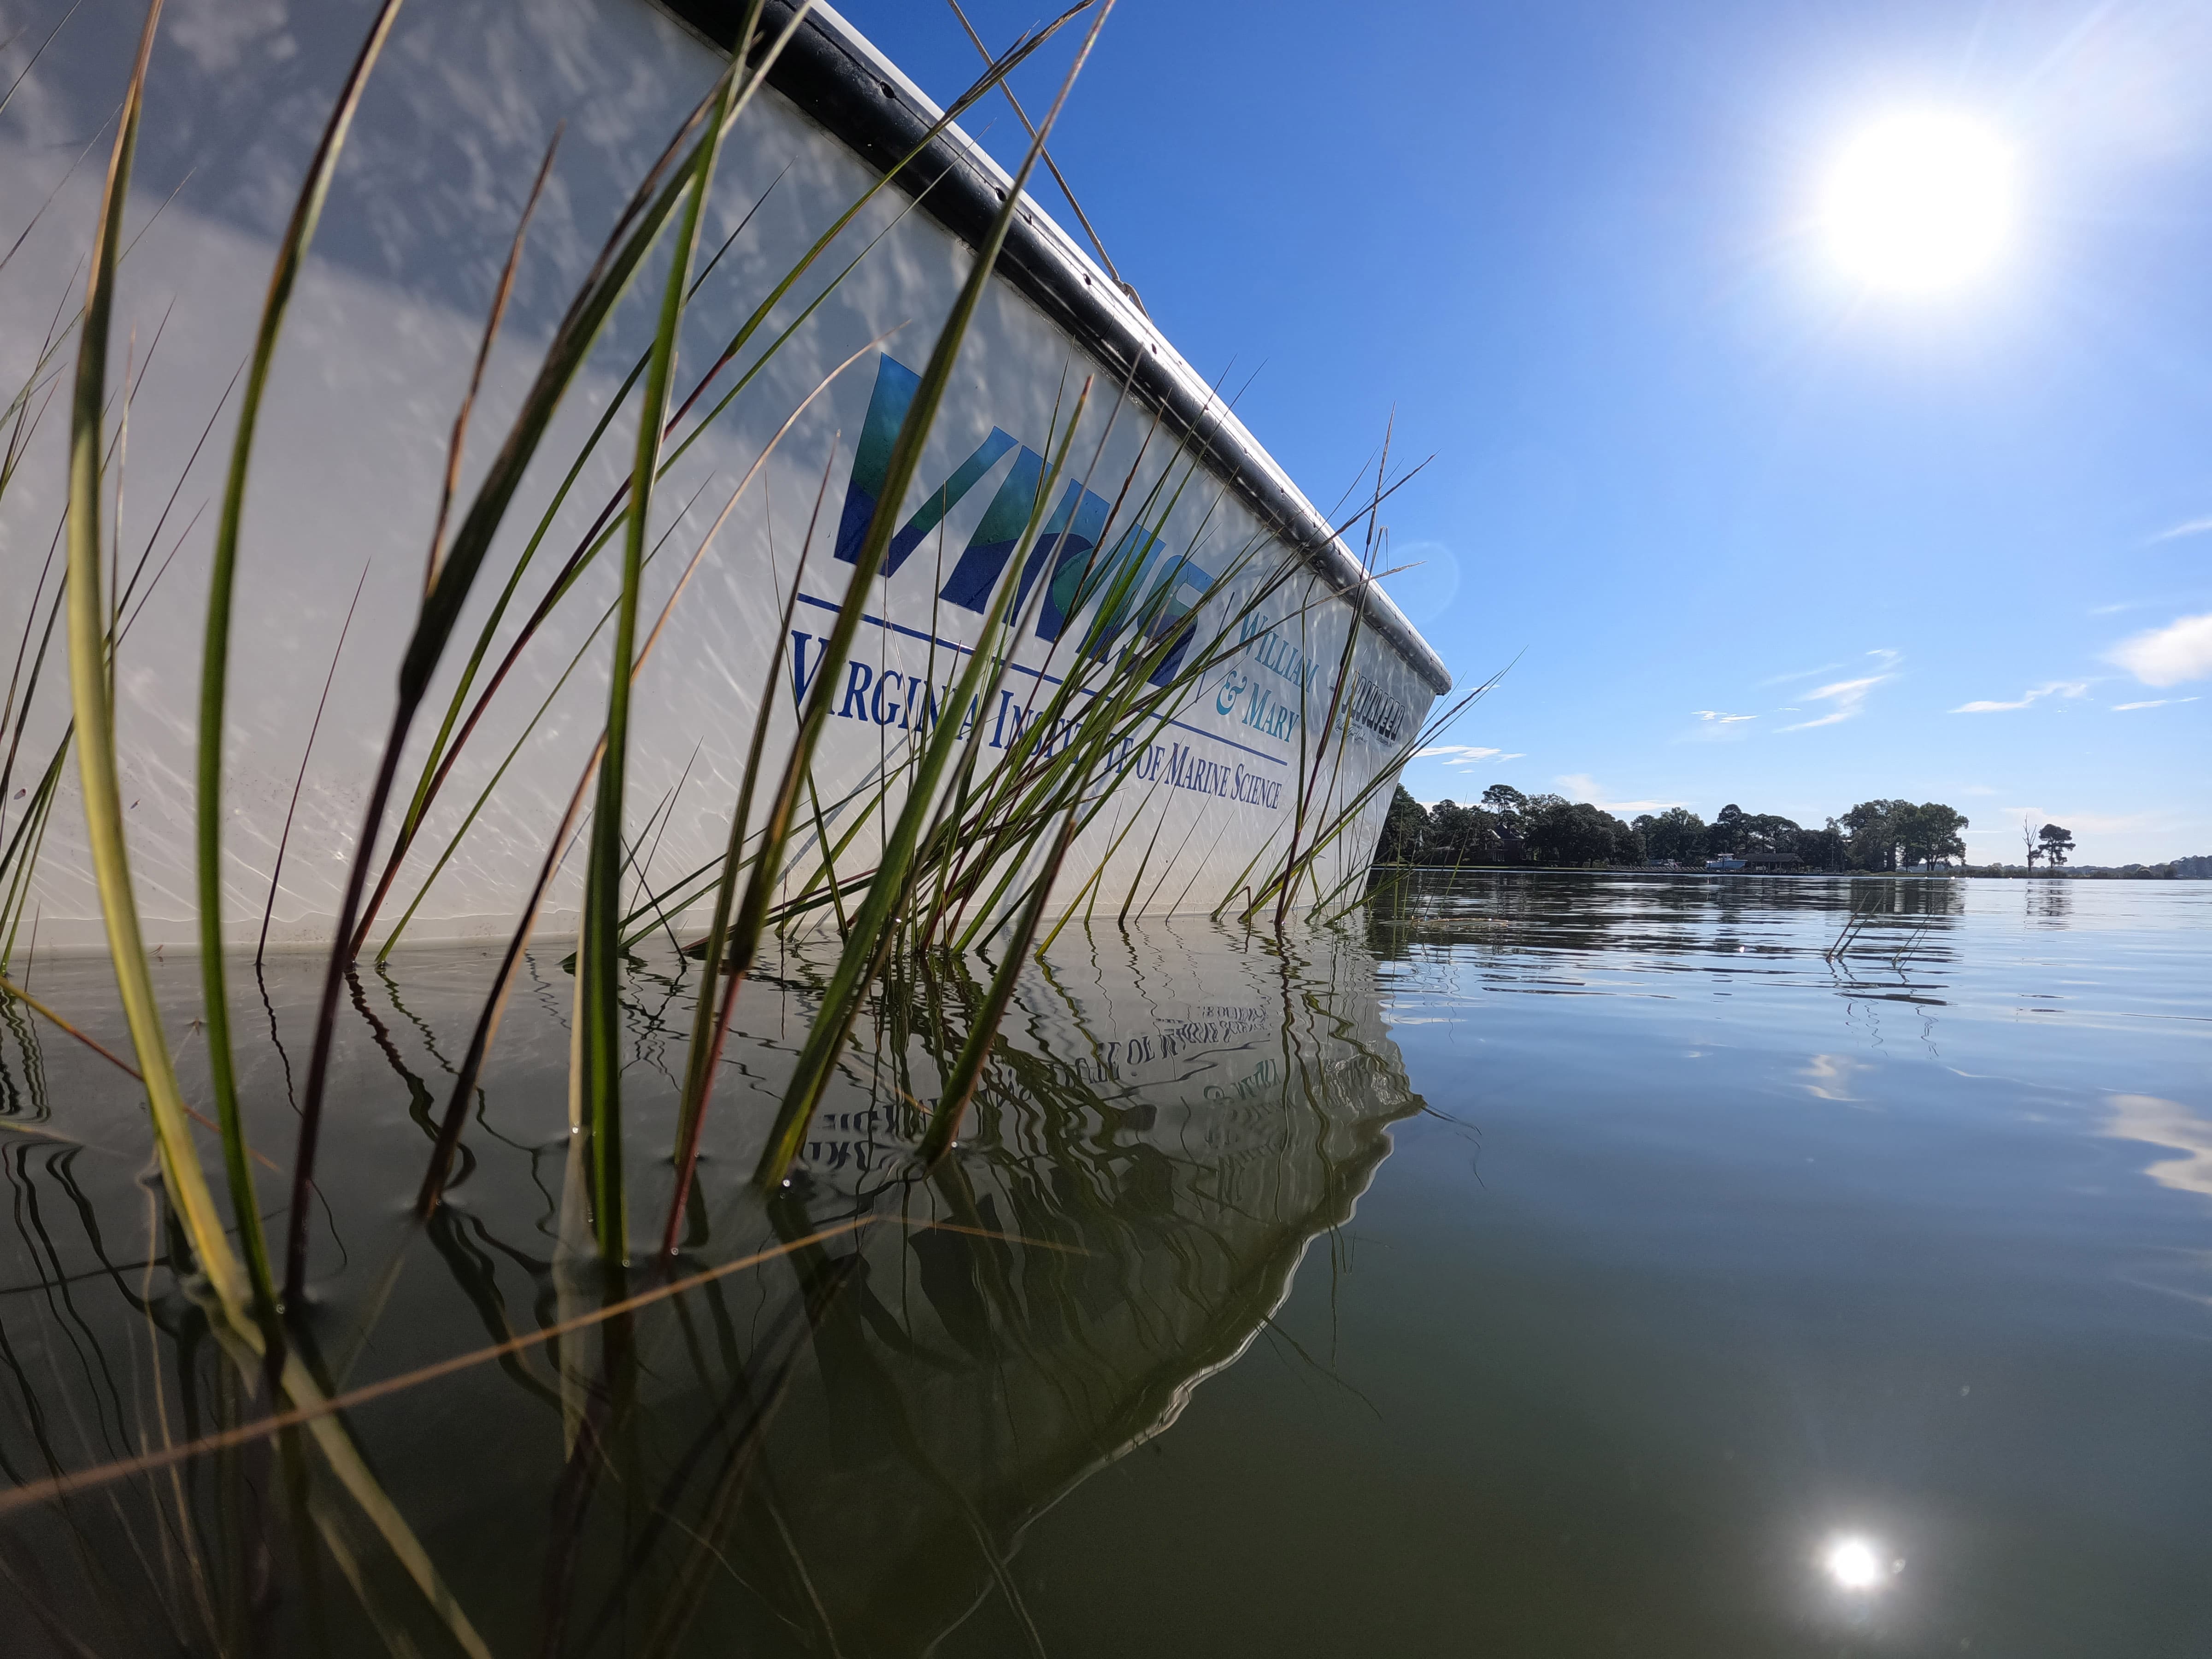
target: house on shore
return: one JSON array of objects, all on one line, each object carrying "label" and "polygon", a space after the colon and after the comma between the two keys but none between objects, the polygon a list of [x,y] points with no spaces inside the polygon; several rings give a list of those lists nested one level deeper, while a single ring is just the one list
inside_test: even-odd
[{"label": "house on shore", "polygon": [[1798,855],[1786,852],[1752,851],[1739,854],[1721,854],[1707,860],[1705,868],[1711,872],[1784,873],[1796,870],[1802,863]]}]

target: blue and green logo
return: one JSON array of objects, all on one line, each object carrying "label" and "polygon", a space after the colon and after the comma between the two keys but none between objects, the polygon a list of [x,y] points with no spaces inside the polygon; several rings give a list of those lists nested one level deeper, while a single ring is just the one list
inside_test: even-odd
[{"label": "blue and green logo", "polygon": [[[1159,547],[1157,527],[1133,523],[1103,555],[1097,550],[1112,510],[1108,500],[1072,481],[1043,525],[1021,574],[1016,609],[1027,603],[1041,576],[1048,582],[1037,614],[1036,635],[1048,641],[1059,639],[1089,599],[1118,590],[1116,610],[1097,631],[1102,655],[1118,635],[1130,613],[1146,613],[1148,639],[1165,639],[1190,612],[1183,591],[1204,592],[1212,579],[1183,556],[1169,556]],[[882,567],[885,578],[895,576],[924,540],[1012,451],[1015,459],[939,592],[945,604],[984,614],[1034,509],[1048,462],[1039,452],[996,426],[893,535]],[[835,554],[841,562],[854,562],[882,495],[896,439],[920,382],[920,375],[884,353],[881,358],[842,507]],[[1152,678],[1164,684],[1176,672],[1190,641],[1188,629]]]}]

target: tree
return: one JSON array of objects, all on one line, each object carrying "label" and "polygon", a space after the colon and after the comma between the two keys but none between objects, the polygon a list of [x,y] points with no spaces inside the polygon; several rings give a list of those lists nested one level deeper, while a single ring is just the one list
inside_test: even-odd
[{"label": "tree", "polygon": [[1965,850],[1961,831],[1969,825],[1969,819],[1945,804],[1930,802],[1904,807],[1896,814],[1899,852],[1905,863],[1933,866],[1940,860],[1947,864],[1954,857],[1964,860]]},{"label": "tree", "polygon": [[1430,813],[1401,783],[1396,788],[1376,843],[1376,864],[1409,865],[1422,862],[1423,845],[1430,822]]},{"label": "tree", "polygon": [[1708,826],[1694,812],[1678,805],[1656,815],[1644,814],[1633,820],[1632,828],[1642,836],[1645,857],[1650,860],[1693,862],[1703,860]]},{"label": "tree", "polygon": [[[1489,817],[1496,834],[1496,857],[1504,862],[1519,862],[1525,857],[1528,817],[1535,802],[1510,785],[1494,784],[1483,791],[1480,808]],[[1536,802],[1555,798],[1539,796]]]},{"label": "tree", "polygon": [[1807,870],[1840,872],[1847,866],[1848,855],[1846,836],[1836,820],[1831,817],[1821,830],[1798,830],[1789,849],[1796,853]]},{"label": "tree", "polygon": [[1872,871],[1893,871],[1898,866],[1899,834],[1902,825],[1902,814],[1911,810],[1911,804],[1904,800],[1879,799],[1856,805],[1840,817],[1840,825],[1848,831],[1847,861],[1851,868]]},{"label": "tree", "polygon": [[1731,803],[1723,806],[1705,833],[1705,851],[1717,855],[1733,854],[1742,850],[1744,836],[1743,824],[1744,815],[1739,805]]},{"label": "tree", "polygon": [[2067,854],[2074,850],[2075,843],[2069,831],[2056,823],[2045,823],[2037,832],[2042,852],[2049,866],[2054,869],[2063,867],[2067,860]]},{"label": "tree", "polygon": [[2038,839],[2038,827],[2033,822],[2032,815],[2023,815],[2021,830],[2026,848],[2026,860],[2028,872],[2033,874],[2036,861],[2042,853]]},{"label": "tree", "polygon": [[1462,866],[1498,862],[1502,850],[1498,816],[1480,807],[1462,806],[1448,799],[1431,810],[1423,849],[1423,862],[1434,866]]},{"label": "tree", "polygon": [[1431,809],[1423,854],[1425,862],[1438,865],[1457,864],[1463,861],[1462,852],[1468,836],[1469,810],[1448,798]]},{"label": "tree", "polygon": [[1801,833],[1800,827],[1794,821],[1778,815],[1762,814],[1745,814],[1741,818],[1739,827],[1741,838],[1739,850],[1747,851],[1795,852],[1795,838]]},{"label": "tree", "polygon": [[[1635,865],[1646,861],[1698,862],[1708,854],[1790,853],[1808,870],[1895,871],[1901,865],[1947,865],[1966,855],[1962,835],[1971,820],[1947,804],[1881,798],[1858,804],[1819,829],[1807,829],[1781,815],[1747,812],[1735,802],[1725,805],[1711,825],[1685,806],[1638,817],[1630,824],[1589,802],[1571,803],[1556,793],[1526,794],[1509,785],[1496,783],[1484,789],[1479,805],[1462,805],[1448,799],[1425,809],[1402,785],[1396,789],[1376,845],[1376,863],[1466,866],[1527,861],[1553,866]],[[2037,825],[2031,817],[2022,822],[2030,870],[2039,859],[2054,869],[2063,865],[2075,842],[2062,825]]]},{"label": "tree", "polygon": [[1589,803],[1569,803],[1555,794],[1530,798],[1526,816],[1528,850],[1534,861],[1550,865],[1638,864],[1644,854],[1640,838],[1630,825]]},{"label": "tree", "polygon": [[1616,866],[1636,867],[1645,862],[1647,856],[1643,838],[1632,825],[1614,815],[1601,813],[1612,842],[1608,861]]}]

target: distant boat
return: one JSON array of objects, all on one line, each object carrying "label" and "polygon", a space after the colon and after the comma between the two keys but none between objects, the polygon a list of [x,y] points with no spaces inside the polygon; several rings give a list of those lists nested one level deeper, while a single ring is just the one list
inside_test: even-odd
[{"label": "distant boat", "polygon": [[[404,12],[362,106],[278,362],[254,461],[236,629],[229,927],[252,939],[320,684],[356,577],[369,574],[292,822],[272,939],[327,939],[416,602],[448,428],[522,195],[555,122],[567,120],[555,179],[471,437],[469,489],[585,262],[653,153],[719,72],[746,6],[709,0],[556,0],[455,15]],[[1011,665],[1016,689],[976,714],[1001,746],[1071,649],[1064,600],[1097,601],[1067,574],[1137,562],[1140,587],[1169,580],[1171,617],[1232,561],[1297,560],[1297,580],[1239,627],[1238,648],[1171,721],[1123,748],[1121,798],[1073,846],[1060,883],[1071,893],[1097,870],[1140,912],[1208,909],[1288,831],[1318,753],[1344,737],[1312,803],[1322,811],[1397,763],[1450,675],[1333,528],[1131,299],[1034,201],[1024,200],[933,432],[817,763],[830,834],[939,696],[976,631],[1076,385],[1096,380],[1071,479],[1025,574],[1048,587]],[[712,547],[640,685],[630,779],[644,875],[668,881],[716,857],[810,506],[829,468],[824,525],[784,640],[785,690],[768,715],[786,731],[819,658],[905,402],[1009,177],[956,126],[933,140],[774,313],[779,328],[858,262],[661,489],[654,534],[696,497],[653,577],[655,607],[729,489],[824,375],[881,335],[798,419]],[[116,337],[174,313],[131,416],[131,515],[168,488],[251,335],[283,203],[295,186],[313,127],[253,112],[325,108],[365,21],[358,7],[304,7],[216,52],[191,36],[156,57],[131,223],[154,222],[126,264]],[[727,144],[701,257],[753,213],[693,305],[682,362],[705,364],[735,319],[939,118],[938,107],[841,16],[816,6]],[[379,932],[422,880],[512,744],[514,760],[414,914],[410,938],[502,933],[534,874],[604,706],[605,635],[584,648],[612,589],[599,567],[519,663],[425,828]],[[118,667],[132,845],[149,943],[188,944],[191,932],[191,710],[210,513],[163,580],[160,612],[127,639]],[[0,143],[0,222],[22,223],[67,167],[59,137],[92,131],[112,106],[117,45],[89,30],[58,45],[28,144]],[[91,945],[102,936],[74,800],[74,768],[35,879],[41,941]],[[0,368],[37,339],[78,246],[27,246],[0,300]],[[574,453],[650,322],[635,295],[549,438],[547,453]],[[603,443],[548,536],[563,555],[627,467],[629,437]],[[1390,799],[1382,788],[1328,856],[1322,887],[1365,865]],[[1364,614],[1334,732],[1321,733],[1356,603]],[[580,858],[555,890],[544,925],[574,925]],[[5,506],[58,507],[58,465],[48,495],[21,480]],[[533,518],[559,477],[543,459],[525,489]],[[1131,506],[1170,475],[1172,507],[1140,519]],[[506,535],[476,603],[488,599],[520,535]],[[1190,618],[1200,639],[1230,615],[1218,597]],[[186,495],[212,492],[220,434]],[[518,598],[516,616],[543,591],[547,557]],[[818,855],[811,823],[799,837],[799,876]],[[5,583],[34,538],[21,528]]]}]

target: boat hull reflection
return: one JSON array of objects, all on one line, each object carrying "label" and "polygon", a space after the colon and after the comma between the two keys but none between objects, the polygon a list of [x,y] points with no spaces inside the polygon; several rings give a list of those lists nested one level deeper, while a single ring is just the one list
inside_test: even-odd
[{"label": "boat hull reflection", "polygon": [[[1202,926],[1151,921],[1073,946],[1073,930],[1024,981],[954,1153],[927,1170],[911,1154],[979,986],[958,975],[890,979],[818,1114],[790,1188],[764,1202],[744,1181],[787,1068],[812,995],[808,960],[745,990],[674,1276],[716,1275],[613,1319],[601,1310],[668,1282],[645,1240],[662,1214],[673,1090],[662,1061],[690,1015],[672,957],[661,992],[629,1010],[637,1058],[625,1079],[635,1258],[621,1268],[598,1261],[562,1110],[568,981],[550,960],[514,1006],[450,1202],[419,1229],[403,1212],[425,1149],[417,1108],[466,1034],[476,956],[428,952],[356,988],[339,1045],[347,1081],[323,1191],[344,1266],[320,1288],[310,1326],[319,1364],[347,1388],[386,1380],[493,1342],[527,1340],[499,1358],[349,1413],[366,1455],[494,1651],[922,1653],[970,1618],[1028,1623],[1006,1564],[1033,1521],[1088,1476],[1171,1426],[1199,1387],[1258,1340],[1317,1243],[1327,1257],[1389,1146],[1389,1126],[1419,1108],[1382,1021],[1372,957],[1347,936],[1301,934],[1286,951]],[[102,1423],[168,1420],[179,1439],[204,1431],[227,1374],[161,1250],[120,1243],[147,1224],[142,1111],[76,1046],[12,1042],[0,1054],[15,1101],[82,1101],[118,1158],[17,1157],[8,1330],[26,1409],[0,1417],[0,1447],[20,1477],[101,1464],[126,1448]],[[33,1565],[55,1601],[97,1593],[131,1610],[103,1651],[216,1650],[228,1581],[272,1641],[381,1652],[374,1628],[347,1616],[308,1636],[312,1595],[225,1506],[282,1486],[265,1448],[225,1465],[202,1459],[175,1491],[141,1480],[108,1488],[115,1506],[76,1500],[0,1517],[19,1569]],[[256,1144],[283,1149],[283,1047],[253,1056]],[[40,1359],[76,1345],[117,1391],[99,1414],[74,1416],[64,1376]],[[419,1596],[384,1562],[366,1581],[386,1624],[436,1638]],[[296,1050],[312,987],[270,981],[271,1031]],[[57,968],[45,994],[88,1008],[100,964]],[[139,1548],[156,1527],[191,1535],[192,1550]],[[274,1501],[259,1521],[277,1538],[290,1522]]]}]

